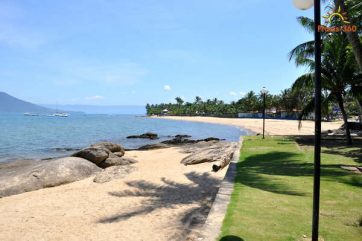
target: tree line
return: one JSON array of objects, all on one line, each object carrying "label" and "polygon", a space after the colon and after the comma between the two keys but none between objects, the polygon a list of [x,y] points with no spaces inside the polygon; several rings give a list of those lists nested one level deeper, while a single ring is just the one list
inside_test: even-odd
[{"label": "tree line", "polygon": [[[322,43],[322,114],[325,119],[330,119],[337,115],[341,115],[344,122],[345,130],[348,144],[352,143],[349,127],[348,119],[350,115],[361,115],[362,105],[362,4],[361,0],[335,0],[328,3],[327,9],[334,12],[341,8],[351,25],[357,26],[357,31],[328,33],[324,32],[321,33]],[[306,68],[306,72],[295,80],[291,87],[276,95],[266,94],[266,105],[267,109],[273,108],[278,112],[298,112],[298,119],[301,121],[314,111],[314,71],[315,67],[314,56],[315,52],[314,39],[296,46],[289,54],[290,61],[294,60],[296,66]],[[198,115],[228,117],[236,117],[238,113],[251,112],[261,112],[263,108],[262,95],[251,91],[242,98],[237,101],[226,103],[218,98],[203,100],[197,96],[193,102],[186,102],[179,97],[176,98],[176,103],[164,103],[156,105],[147,104],[146,108],[148,115],[157,115],[164,114],[164,110],[173,115]],[[306,17],[298,17],[297,20],[302,27],[312,34],[314,31],[314,20]],[[339,18],[334,18],[326,25],[335,26],[342,26],[346,24]]]}]

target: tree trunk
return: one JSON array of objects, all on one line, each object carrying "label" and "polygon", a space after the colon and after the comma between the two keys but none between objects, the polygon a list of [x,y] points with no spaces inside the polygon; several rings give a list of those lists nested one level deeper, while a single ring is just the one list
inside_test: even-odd
[{"label": "tree trunk", "polygon": [[345,127],[346,137],[347,143],[348,145],[352,145],[352,140],[350,131],[348,123],[348,117],[344,107],[342,95],[339,94],[335,97],[337,97],[338,104],[340,109],[342,113],[344,123]]},{"label": "tree trunk", "polygon": [[362,70],[362,45],[359,39],[357,32],[347,32],[346,34],[349,41],[352,46],[353,51],[355,58],[360,70]]},{"label": "tree trunk", "polygon": [[359,110],[359,122],[362,123],[362,101],[358,99],[357,98],[357,102]]}]

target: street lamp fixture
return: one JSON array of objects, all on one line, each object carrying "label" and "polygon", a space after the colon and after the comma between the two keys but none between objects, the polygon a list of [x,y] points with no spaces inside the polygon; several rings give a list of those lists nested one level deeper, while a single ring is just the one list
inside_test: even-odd
[{"label": "street lamp fixture", "polygon": [[320,188],[320,164],[321,142],[321,41],[322,43],[320,31],[318,31],[318,27],[321,23],[321,0],[293,0],[294,5],[298,8],[304,10],[312,7],[314,2],[314,25],[315,47],[315,113],[315,132],[314,155],[314,174],[313,197],[313,211],[312,234],[312,241],[318,241],[319,219]]},{"label": "street lamp fixture", "polygon": [[314,0],[293,0],[293,2],[296,8],[303,10],[306,10],[312,7],[314,3]]},{"label": "street lamp fixture", "polygon": [[268,89],[267,91],[266,87],[263,87],[261,91],[261,94],[263,98],[263,139],[265,139],[265,119],[266,103],[266,94],[268,93]]}]

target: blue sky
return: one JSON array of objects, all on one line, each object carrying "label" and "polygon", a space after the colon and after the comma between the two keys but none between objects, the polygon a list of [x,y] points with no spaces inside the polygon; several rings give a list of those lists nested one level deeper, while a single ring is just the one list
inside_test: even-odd
[{"label": "blue sky", "polygon": [[259,91],[264,85],[273,93],[278,93],[283,89],[289,87],[293,80],[304,71],[288,61],[288,52],[296,45],[313,37],[296,23],[296,16],[312,16],[312,10],[302,11],[295,8],[290,0],[139,0],[135,1],[117,0],[64,0],[60,1],[48,0],[0,0],[0,90],[35,103],[50,104],[57,102],[61,104],[128,105],[143,105],[148,103],[171,102],[177,95],[191,102],[197,94],[205,99],[216,97],[227,101],[236,100],[249,90]]}]

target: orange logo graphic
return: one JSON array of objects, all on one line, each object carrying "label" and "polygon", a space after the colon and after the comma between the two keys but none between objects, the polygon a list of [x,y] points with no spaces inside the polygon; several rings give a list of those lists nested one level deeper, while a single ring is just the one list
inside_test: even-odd
[{"label": "orange logo graphic", "polygon": [[326,23],[331,23],[334,17],[335,18],[339,18],[342,22],[346,24],[350,24],[349,20],[348,22],[347,14],[346,12],[342,12],[340,5],[337,12],[328,12],[328,14],[329,15],[325,16],[322,17],[326,19]]},{"label": "orange logo graphic", "polygon": [[[339,6],[337,11],[333,12],[328,12],[326,16],[322,16],[325,20],[326,24],[330,25],[329,26],[323,25],[319,25],[318,27],[318,31],[321,32],[331,33],[336,32],[356,32],[357,30],[357,26],[355,25],[351,25],[351,23],[348,19],[347,14],[346,12],[342,12],[341,6]],[[333,20],[339,20],[341,24],[340,24]],[[339,26],[332,26],[336,24],[341,25]]]}]

